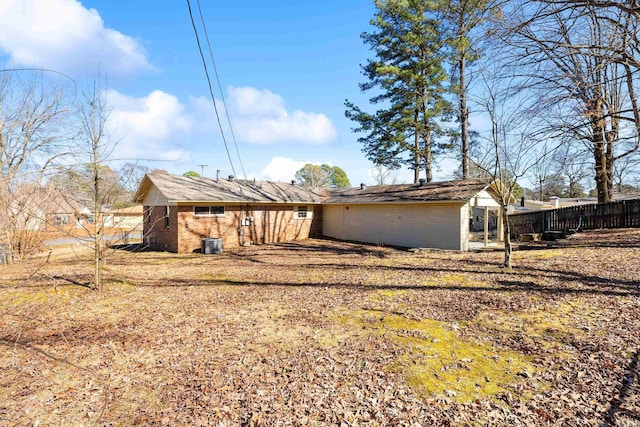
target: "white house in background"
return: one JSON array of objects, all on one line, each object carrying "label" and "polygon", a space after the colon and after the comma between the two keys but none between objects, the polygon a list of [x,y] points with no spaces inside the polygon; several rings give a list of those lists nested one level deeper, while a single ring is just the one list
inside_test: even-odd
[{"label": "white house in background", "polygon": [[135,206],[117,209],[110,209],[106,214],[105,224],[117,228],[142,230],[143,224],[143,205],[133,205]]},{"label": "white house in background", "polygon": [[[515,207],[515,204],[509,213],[518,212],[528,211],[554,209],[581,205],[594,204],[598,203],[597,197],[561,198],[553,195],[548,201],[544,201],[528,199],[521,200]],[[624,193],[614,192],[613,194],[612,201],[629,200],[633,200],[640,199],[640,193]]]},{"label": "white house in background", "polygon": [[481,208],[487,213],[491,210],[499,212],[500,208],[495,193],[488,184],[479,180],[472,179],[454,181],[396,185],[370,186],[361,185],[355,188],[330,190],[327,197],[322,203],[322,235],[338,239],[407,247],[444,249],[466,251],[469,246],[470,216],[472,208]]}]

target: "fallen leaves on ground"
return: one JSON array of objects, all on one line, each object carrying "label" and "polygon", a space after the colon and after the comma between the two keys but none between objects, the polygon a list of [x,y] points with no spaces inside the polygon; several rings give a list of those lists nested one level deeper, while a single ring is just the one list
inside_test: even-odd
[{"label": "fallen leaves on ground", "polygon": [[640,348],[640,229],[579,233],[560,246],[516,251],[513,270],[501,269],[501,252],[463,253],[440,251],[410,251],[323,240],[241,248],[211,256],[115,251],[105,264],[105,290],[101,295],[79,285],[91,281],[90,256],[65,252],[34,258],[22,264],[0,267],[0,425],[322,425],[367,426],[405,425],[640,426],[639,352]]}]

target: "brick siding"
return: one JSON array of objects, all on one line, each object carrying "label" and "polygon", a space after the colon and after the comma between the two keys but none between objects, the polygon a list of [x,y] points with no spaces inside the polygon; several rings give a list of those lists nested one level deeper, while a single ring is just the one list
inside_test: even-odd
[{"label": "brick siding", "polygon": [[[315,206],[309,211],[311,218],[297,219],[294,205],[279,205],[225,206],[225,214],[218,216],[197,216],[193,214],[193,205],[170,206],[170,226],[166,229],[164,221],[165,206],[149,207],[149,218],[144,225],[144,234],[151,249],[183,253],[197,252],[201,249],[203,237],[221,238],[223,249],[237,247],[244,243],[253,244],[260,244],[300,240],[320,236],[322,232],[322,206]],[[241,219],[253,217],[253,224],[240,226]]]},{"label": "brick siding", "polygon": [[165,227],[165,206],[144,206],[144,217],[143,236],[144,242],[150,249],[174,252],[178,252],[178,210],[176,206],[169,206],[169,227]]}]

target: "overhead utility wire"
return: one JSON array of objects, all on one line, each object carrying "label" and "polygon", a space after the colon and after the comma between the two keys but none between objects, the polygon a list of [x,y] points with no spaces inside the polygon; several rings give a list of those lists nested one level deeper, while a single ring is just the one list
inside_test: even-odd
[{"label": "overhead utility wire", "polygon": [[202,60],[209,89],[209,92],[213,103],[216,116],[229,162],[234,176],[236,175],[235,169],[233,163],[223,129],[220,119],[212,87],[211,81],[206,63],[206,60],[203,53],[196,25],[193,16],[191,7],[190,0],[186,0],[191,21],[192,25],[195,35],[199,52]]},{"label": "overhead utility wire", "polygon": [[243,174],[243,177],[246,181],[246,174],[240,154],[231,122],[226,102],[219,77],[216,65],[207,30],[202,11],[200,4],[200,0],[196,0],[206,40],[211,60],[216,78],[219,90],[225,111],[226,116],[229,127],[233,141]]}]

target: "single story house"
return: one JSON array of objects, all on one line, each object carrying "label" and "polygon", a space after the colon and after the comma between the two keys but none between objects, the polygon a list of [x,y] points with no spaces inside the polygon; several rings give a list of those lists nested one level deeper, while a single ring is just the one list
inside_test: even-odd
[{"label": "single story house", "polygon": [[490,185],[480,180],[469,179],[455,181],[376,186],[368,187],[364,185],[355,188],[331,190],[328,196],[323,202],[323,235],[328,237],[379,244],[421,248],[434,248],[465,251],[469,249],[470,213],[472,208],[482,208],[486,211],[499,209],[496,196]]},{"label": "single story house", "polygon": [[193,252],[202,248],[202,238],[220,238],[223,248],[235,247],[253,243],[259,244],[298,240],[320,236],[322,231],[321,222],[321,194],[293,182],[289,183],[241,180],[230,177],[226,179],[213,179],[201,177],[186,177],[162,173],[145,175],[134,198],[135,203],[141,203],[144,207],[143,235],[145,244],[153,249],[182,253]]},{"label": "single story house", "polygon": [[143,205],[135,205],[130,207],[115,209],[110,209],[105,215],[105,225],[115,228],[128,229],[142,230],[143,224]]},{"label": "single story house", "polygon": [[144,206],[144,239],[149,248],[182,253],[195,251],[201,248],[203,238],[220,238],[225,248],[254,243],[268,243],[288,241],[324,236],[338,239],[407,247],[434,248],[467,251],[469,241],[471,208],[480,208],[487,212],[500,209],[490,185],[478,180],[464,180],[443,182],[377,186],[327,190],[321,193],[294,183],[268,182],[179,176],[167,174],[153,174],[144,176],[134,200]]}]

